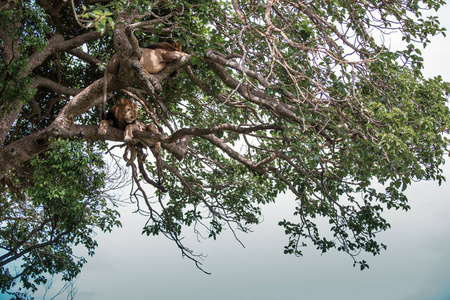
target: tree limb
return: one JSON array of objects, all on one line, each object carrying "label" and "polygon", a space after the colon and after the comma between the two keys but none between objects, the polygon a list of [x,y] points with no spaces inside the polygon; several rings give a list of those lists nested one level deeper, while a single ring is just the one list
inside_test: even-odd
[{"label": "tree limb", "polygon": [[96,40],[100,38],[101,34],[95,31],[85,33],[75,37],[69,40],[64,40],[63,36],[59,35],[56,35],[50,38],[48,45],[45,47],[44,51],[38,50],[33,53],[29,58],[29,62],[28,66],[23,73],[24,76],[26,76],[32,72],[36,68],[41,65],[46,58],[51,55],[58,52],[64,51],[78,47],[82,45],[87,42]]},{"label": "tree limb", "polygon": [[271,124],[265,125],[252,126],[246,125],[241,125],[239,126],[227,124],[221,124],[208,128],[199,128],[195,127],[185,128],[179,130],[174,133],[166,138],[161,139],[162,142],[173,142],[179,139],[184,136],[188,135],[193,136],[203,136],[208,135],[219,132],[226,131],[230,131],[240,133],[248,133],[261,130],[282,130],[279,126]]},{"label": "tree limb", "polygon": [[66,51],[66,52],[75,56],[88,63],[92,65],[98,65],[103,63],[102,61],[93,56],[92,56],[85,52],[77,48],[73,48]]},{"label": "tree limb", "polygon": [[84,90],[81,89],[77,89],[66,87],[51,80],[38,75],[36,75],[33,82],[30,86],[31,90],[37,87],[45,87],[55,92],[60,94],[71,95],[73,96],[78,94],[82,91]]},{"label": "tree limb", "polygon": [[273,111],[282,116],[289,119],[294,121],[300,124],[304,124],[304,119],[299,116],[295,115],[295,109],[292,105],[286,104],[281,102],[275,98],[258,91],[250,90],[247,86],[236,80],[229,74],[228,74],[227,70],[218,63],[209,59],[208,58],[207,62],[213,70],[222,80],[228,87],[235,89],[239,92],[239,94],[247,100],[256,104],[265,106],[269,111]]}]

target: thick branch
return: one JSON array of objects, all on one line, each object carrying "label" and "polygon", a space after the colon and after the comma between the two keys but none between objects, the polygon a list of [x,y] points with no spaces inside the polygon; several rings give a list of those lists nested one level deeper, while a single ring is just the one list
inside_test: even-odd
[{"label": "thick branch", "polygon": [[170,63],[168,63],[164,68],[164,69],[159,72],[155,74],[153,74],[153,77],[159,82],[161,82],[171,74],[176,71],[185,67],[191,65],[190,56],[191,55],[186,54],[180,59],[174,62]]},{"label": "thick branch", "polygon": [[[72,125],[75,118],[79,115],[87,111],[93,104],[95,99],[102,97],[103,78],[97,80],[93,83],[87,87],[80,93],[74,97],[66,104],[52,124],[53,126],[65,128],[67,130]],[[111,79],[114,80],[114,78]]]},{"label": "thick branch", "polygon": [[209,59],[208,58],[207,62],[213,70],[221,79],[227,86],[236,90],[243,97],[249,101],[259,105],[262,105],[282,116],[294,121],[300,124],[304,124],[304,119],[300,117],[295,114],[295,109],[293,106],[283,103],[272,97],[261,92],[252,90],[246,85],[245,85],[231,77],[231,76],[224,67],[217,63]]},{"label": "thick branch", "polygon": [[72,126],[69,130],[53,125],[47,129],[24,137],[12,143],[0,150],[0,179],[4,177],[8,172],[22,163],[29,160],[35,155],[49,149],[51,145],[50,140],[53,138],[63,138],[68,139],[77,137],[95,141],[98,140],[102,140],[123,141],[124,132],[118,129],[111,128],[106,135],[99,135],[97,132],[98,126],[94,125],[84,125]]},{"label": "thick branch", "polygon": [[42,132],[38,132],[27,136],[10,144],[4,148],[0,150],[0,179],[4,177],[7,173],[15,167],[28,160],[34,155],[43,151],[47,150],[50,146],[49,139],[54,136],[54,132],[50,131],[44,131]]},{"label": "thick branch", "polygon": [[257,79],[260,83],[262,85],[266,88],[267,88],[271,85],[270,84],[262,75],[258,73],[245,68],[237,62],[226,59],[217,54],[215,54],[211,49],[207,49],[206,57],[222,65],[227,66],[240,71],[244,74],[252,78]]},{"label": "thick branch", "polygon": [[15,121],[16,121],[17,117],[22,109],[22,103],[17,103],[15,108],[8,112],[5,112],[1,118],[0,119],[0,145],[3,145],[4,142],[8,133]]},{"label": "thick branch", "polygon": [[66,52],[75,56],[88,63],[92,65],[98,65],[103,63],[102,61],[93,56],[92,56],[77,48],[72,48],[74,49],[67,50]]},{"label": "thick branch", "polygon": [[153,75],[147,76],[142,66],[139,62],[138,60],[130,60],[129,63],[132,70],[136,76],[139,82],[141,87],[149,94],[152,95],[155,93],[155,88],[158,92],[159,91],[163,90],[159,83],[154,77]]},{"label": "thick branch", "polygon": [[[4,148],[0,150],[0,179],[4,177],[7,173],[15,167],[28,160],[35,155],[49,149],[51,144],[50,141],[53,138],[62,138],[66,139],[77,138],[81,138],[92,141],[106,140],[111,141],[123,141],[124,137],[124,131],[113,127],[109,127],[105,135],[98,135],[98,125],[73,125],[66,129],[63,127],[59,127],[53,124],[50,128],[27,136],[10,144]],[[180,138],[177,142],[170,142],[166,141],[162,143],[162,148],[169,152],[179,159],[184,158],[187,146],[192,137],[185,136]],[[161,141],[162,139],[160,135],[147,132],[134,132],[135,139],[131,143],[137,143],[142,139],[152,139],[155,141]]]},{"label": "thick branch", "polygon": [[219,132],[224,131],[230,131],[239,133],[243,133],[243,134],[261,130],[281,130],[277,125],[270,124],[266,125],[250,126],[246,125],[247,126],[239,126],[227,124],[221,124],[208,128],[200,128],[194,127],[181,129],[175,132],[171,135],[162,140],[162,142],[173,142],[179,139],[183,136],[189,135],[194,136],[201,136],[208,135]]},{"label": "thick branch", "polygon": [[26,76],[32,72],[36,68],[41,65],[44,60],[49,56],[55,53],[75,48],[80,46],[87,42],[99,39],[102,36],[97,32],[93,31],[75,37],[69,40],[65,40],[61,35],[56,35],[50,39],[48,44],[44,51],[38,50],[33,54],[29,57],[29,61],[28,68],[24,72],[24,76]]},{"label": "thick branch", "polygon": [[70,88],[66,87],[51,80],[38,75],[34,77],[34,81],[33,82],[30,86],[31,90],[37,87],[45,87],[57,93],[67,95],[72,95],[72,96],[76,95],[82,91],[82,89],[78,89]]}]

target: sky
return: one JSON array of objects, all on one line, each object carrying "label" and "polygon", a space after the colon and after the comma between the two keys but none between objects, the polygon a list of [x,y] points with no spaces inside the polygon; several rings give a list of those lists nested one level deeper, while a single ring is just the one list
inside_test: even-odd
[{"label": "sky", "polygon": [[[128,299],[139,300],[143,299],[248,300],[346,299],[385,300],[450,300],[450,183],[450,158],[443,168],[448,181],[440,186],[435,181],[414,183],[406,192],[411,206],[411,211],[387,211],[384,216],[391,225],[391,229],[378,235],[377,240],[389,246],[378,256],[364,256],[371,268],[363,271],[352,267],[352,260],[348,255],[333,250],[323,255],[312,247],[305,248],[304,256],[299,258],[283,254],[283,247],[288,242],[282,228],[277,225],[278,221],[290,217],[295,205],[293,196],[280,197],[277,203],[263,206],[264,222],[252,228],[254,233],[238,235],[245,248],[236,241],[229,230],[221,234],[216,241],[190,239],[185,243],[197,253],[207,254],[202,266],[213,275],[206,275],[197,269],[191,261],[182,258],[175,244],[163,237],[148,237],[140,234],[146,219],[133,213],[133,207],[121,208],[123,228],[116,228],[111,234],[98,234],[97,239],[99,246],[94,257],[90,257],[75,284],[78,289],[76,299],[90,300],[99,299],[118,300]],[[425,75],[429,77],[441,75],[446,81],[450,81],[449,38],[433,38],[431,43],[423,52],[425,60]],[[447,4],[439,13],[442,26],[450,29],[450,8]],[[53,288],[45,299],[50,299],[58,290],[56,281]]]}]

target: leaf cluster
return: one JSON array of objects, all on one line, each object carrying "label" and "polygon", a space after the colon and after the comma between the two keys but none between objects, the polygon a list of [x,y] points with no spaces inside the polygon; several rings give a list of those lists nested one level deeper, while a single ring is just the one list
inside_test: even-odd
[{"label": "leaf cluster", "polygon": [[[120,225],[117,219],[118,214],[108,203],[101,192],[105,185],[104,163],[100,154],[92,148],[88,151],[84,142],[74,141],[58,140],[53,143],[52,149],[32,159],[28,168],[32,169],[27,186],[14,193],[3,192],[1,199],[2,209],[0,216],[1,234],[0,247],[4,250],[0,262],[2,277],[1,291],[10,293],[13,287],[20,282],[25,290],[36,291],[37,285],[46,283],[49,275],[62,274],[63,280],[70,281],[78,275],[87,259],[73,255],[73,245],[84,245],[92,257],[97,244],[94,238],[96,230],[111,231],[114,226]],[[20,257],[20,263],[15,266],[20,270],[17,274],[13,274],[14,267],[6,267],[9,262]],[[18,176],[9,176],[11,187],[15,181],[20,182]]]}]

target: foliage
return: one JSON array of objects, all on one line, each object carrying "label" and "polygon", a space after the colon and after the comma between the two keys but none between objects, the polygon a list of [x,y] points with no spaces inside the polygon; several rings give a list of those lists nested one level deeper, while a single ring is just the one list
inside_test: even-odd
[{"label": "foliage", "polygon": [[[77,276],[86,260],[82,257],[74,256],[72,247],[79,244],[84,245],[92,257],[97,244],[94,238],[96,228],[105,232],[120,224],[117,220],[118,214],[108,204],[100,191],[105,186],[105,178],[102,169],[104,164],[100,153],[78,141],[55,140],[52,149],[32,159],[27,167],[31,170],[24,180],[19,175],[12,178],[18,182],[28,181],[27,185],[13,193],[4,190],[0,199],[2,206],[0,217],[0,246],[3,251],[0,257],[1,275],[1,293],[7,292],[20,281],[25,290],[35,291],[38,284],[46,284],[47,276],[62,273],[63,280],[69,281]],[[8,263],[20,258],[20,272],[13,274],[14,267],[7,267]],[[20,296],[21,292],[16,292],[16,297]]]},{"label": "foliage", "polygon": [[[97,115],[92,109],[101,94],[103,72],[99,68],[115,51],[122,59],[119,75],[109,80],[108,90],[115,94],[109,105],[125,94],[139,100],[141,120],[158,126],[161,136],[141,134],[127,149],[134,146],[138,153],[136,161],[128,161],[134,186],[130,195],[140,213],[149,217],[142,231],[147,235],[163,234],[175,242],[185,256],[200,264],[196,255],[182,243],[184,230],[193,229],[200,237],[215,238],[226,228],[246,232],[261,220],[261,206],[288,192],[294,195],[298,204],[293,214],[280,221],[288,237],[285,253],[302,255],[302,247],[312,243],[322,253],[335,249],[349,254],[363,270],[369,263],[356,257],[360,252],[378,255],[387,246],[377,240],[377,234],[391,227],[382,214],[387,209],[410,209],[404,191],[415,180],[444,180],[441,167],[448,152],[450,118],[447,100],[450,88],[440,77],[426,78],[422,75],[423,61],[420,50],[429,44],[431,35],[446,34],[433,12],[446,3],[440,0],[408,1],[266,1],[218,1],[174,0],[168,1],[120,0],[103,2],[77,1],[74,9],[68,2],[39,0],[30,4],[21,1],[14,9],[0,11],[0,34],[21,45],[12,47],[2,41],[1,108],[6,111],[6,99],[13,98],[21,109],[5,131],[8,135],[0,152],[0,172],[5,196],[2,205],[11,210],[25,198],[30,215],[50,210],[54,219],[57,215],[57,228],[49,227],[43,238],[53,230],[71,231],[62,246],[80,242],[92,251],[96,242],[90,238],[94,226],[110,231],[115,216],[98,197],[102,184],[100,160],[84,160],[82,153],[91,153],[89,142],[64,153],[74,164],[57,158],[49,149],[48,137],[79,138],[91,141],[122,139],[111,130],[104,138],[96,134]],[[143,47],[155,42],[180,42],[188,58],[167,65],[161,73],[152,75],[149,84],[132,64],[138,61],[139,51],[132,51],[136,41]],[[142,148],[142,137],[161,143],[163,151]],[[4,172],[1,166],[12,149],[21,153]],[[53,272],[66,272],[68,280],[78,273],[80,265],[64,269],[54,266]],[[402,43],[388,50],[385,39],[392,35],[401,37]],[[28,177],[13,172],[24,169],[26,165],[35,169]],[[31,159],[29,152],[45,159],[45,174],[39,160]],[[59,173],[79,181],[68,186]],[[31,149],[20,152],[19,143],[28,141]],[[317,219],[328,219],[329,227],[319,228]],[[37,263],[30,275],[45,271]],[[181,70],[176,78],[164,76],[165,69],[168,75]],[[101,207],[95,214],[91,203]],[[44,39],[33,39],[30,32]],[[8,51],[15,53],[6,61]],[[26,60],[32,55],[41,59]],[[87,210],[91,217],[83,220]],[[17,24],[27,25],[21,31]],[[27,23],[21,16],[30,16]],[[80,219],[68,217],[75,213]]]},{"label": "foliage", "polygon": [[[2,60],[0,60],[0,115],[6,110],[13,108],[15,103],[20,102],[26,102],[33,97],[35,90],[27,88],[32,82],[31,78],[22,74],[28,63],[28,57],[31,49],[36,49],[43,50],[46,42],[42,35],[49,30],[43,18],[43,9],[31,3],[23,2],[23,13],[19,14],[12,10],[8,10],[0,12],[0,27],[7,29],[2,33],[6,36],[2,36],[3,46],[8,42],[21,38],[21,43],[15,46],[20,48],[20,51],[24,54],[17,58],[12,59],[6,55],[2,55]],[[24,24],[24,26],[16,26],[19,24]],[[17,25],[9,26],[11,23]]]}]

